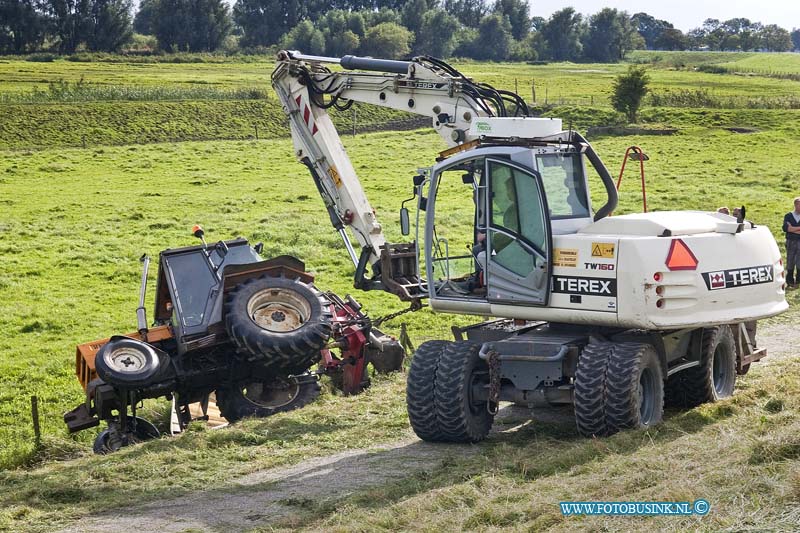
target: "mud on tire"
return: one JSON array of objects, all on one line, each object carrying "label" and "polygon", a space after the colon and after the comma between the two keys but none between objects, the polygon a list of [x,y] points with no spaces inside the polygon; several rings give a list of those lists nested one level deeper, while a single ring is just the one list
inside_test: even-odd
[{"label": "mud on tire", "polygon": [[239,350],[251,361],[259,361],[272,373],[288,375],[301,373],[319,359],[321,350],[326,344],[331,335],[332,316],[326,301],[314,287],[299,280],[280,277],[263,276],[246,281],[229,293],[225,302],[225,321],[227,332]]},{"label": "mud on tire", "polygon": [[695,407],[704,403],[712,402],[729,397],[733,394],[736,376],[736,361],[737,355],[732,331],[728,325],[705,328],[702,333],[702,346],[699,366],[692,367],[677,373],[670,377],[667,382],[666,392],[667,404],[675,406],[689,408]]}]

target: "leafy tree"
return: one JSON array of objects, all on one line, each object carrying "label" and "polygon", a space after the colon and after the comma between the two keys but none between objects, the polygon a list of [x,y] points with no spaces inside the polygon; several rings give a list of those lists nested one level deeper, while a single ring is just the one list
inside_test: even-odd
[{"label": "leafy tree", "polygon": [[355,12],[350,12],[338,9],[329,11],[317,21],[316,26],[323,33],[325,44],[325,53],[335,57],[356,52],[365,33],[365,25],[362,14]]},{"label": "leafy tree", "polygon": [[770,24],[762,28],[758,35],[760,39],[762,46],[769,51],[776,52],[783,52],[791,50],[793,47],[792,36],[788,31],[774,24]]},{"label": "leafy tree", "polygon": [[761,29],[761,24],[752,22],[746,18],[734,18],[721,23],[719,28],[724,34],[723,38],[720,44],[720,49],[733,50],[741,50],[746,51],[756,49],[759,45],[758,40],[758,33]]},{"label": "leafy tree", "polygon": [[281,42],[281,47],[289,49],[296,49],[306,53],[319,55],[325,53],[325,38],[322,32],[314,27],[313,23],[307,19],[298,24],[288,33],[284,37]]},{"label": "leafy tree", "polygon": [[93,0],[90,12],[90,30],[86,39],[87,48],[92,51],[117,51],[131,39],[133,32],[131,16],[132,5],[130,0]]},{"label": "leafy tree", "polygon": [[147,35],[152,35],[153,31],[152,26],[154,7],[156,0],[144,0],[139,4],[139,8],[135,15],[133,23],[133,28],[136,33]]},{"label": "leafy tree", "polygon": [[506,59],[509,55],[511,51],[512,37],[511,33],[512,29],[508,18],[502,15],[497,13],[485,16],[481,21],[478,29],[479,39],[479,46],[475,51],[475,59],[486,59],[498,61]]},{"label": "leafy tree", "polygon": [[232,24],[228,7],[224,0],[155,0],[153,29],[160,48],[168,52],[177,51],[187,51],[196,52],[217,50],[231,30]]},{"label": "leafy tree", "polygon": [[361,49],[362,53],[382,58],[401,58],[407,56],[410,52],[413,39],[413,34],[401,25],[391,22],[383,22],[367,30],[366,34],[363,40]]},{"label": "leafy tree", "polygon": [[539,16],[535,16],[530,19],[531,24],[531,28],[537,32],[540,32],[542,28],[543,28],[547,21],[543,17]]},{"label": "leafy tree", "polygon": [[673,24],[667,21],[656,18],[644,12],[634,14],[631,18],[631,21],[635,30],[642,35],[648,49],[652,49],[659,48],[657,42],[664,32],[669,29],[674,29]]},{"label": "leafy tree", "polygon": [[460,25],[458,19],[441,9],[435,9],[426,12],[423,17],[422,25],[419,40],[416,41],[415,48],[420,54],[430,55],[441,58],[445,58],[450,57],[456,46],[456,35]]},{"label": "leafy tree", "polygon": [[507,17],[511,26],[511,32],[514,39],[521,40],[527,36],[531,29],[530,6],[528,0],[496,0],[493,8],[493,12]]},{"label": "leafy tree", "polygon": [[91,28],[91,23],[89,15],[91,8],[91,0],[46,0],[46,9],[52,20],[52,30],[57,42],[59,53],[73,53],[86,40]]},{"label": "leafy tree", "polygon": [[14,53],[18,54],[35,49],[42,44],[44,37],[47,21],[37,0],[0,0],[0,53]]},{"label": "leafy tree", "polygon": [[541,33],[544,39],[548,56],[552,59],[558,61],[575,60],[579,58],[582,50],[581,37],[583,29],[582,16],[570,6],[554,13],[542,28]]},{"label": "leafy tree", "polygon": [[460,22],[466,26],[476,28],[478,27],[483,17],[487,14],[488,10],[485,0],[444,0],[443,5],[443,9],[457,18]]},{"label": "leafy tree", "polygon": [[509,59],[515,61],[530,61],[538,59],[539,37],[540,37],[538,33],[529,33],[523,40],[514,40],[511,46],[511,50],[509,55]]},{"label": "leafy tree", "polygon": [[791,33],[791,38],[793,45],[793,49],[796,51],[800,51],[800,29],[794,29]]},{"label": "leafy tree", "polygon": [[400,12],[402,25],[415,34],[415,42],[419,41],[424,15],[430,8],[428,0],[409,0],[402,8]]},{"label": "leafy tree", "polygon": [[673,28],[666,28],[660,35],[654,44],[654,48],[661,50],[686,50],[689,46],[689,39],[679,29]]},{"label": "leafy tree", "polygon": [[611,102],[614,109],[626,115],[626,119],[630,123],[636,122],[637,114],[643,99],[648,91],[648,84],[650,79],[643,67],[631,65],[626,73],[619,74],[613,81]]},{"label": "leafy tree", "polygon": [[376,26],[383,23],[392,23],[401,26],[402,24],[402,19],[400,13],[396,10],[388,8],[381,8],[380,10],[376,11],[365,10],[361,11],[367,26]]},{"label": "leafy tree", "polygon": [[243,34],[241,41],[242,46],[268,46],[278,43],[281,38],[301,21],[308,16],[308,3],[295,0],[237,0],[233,8],[233,19],[242,30]]},{"label": "leafy tree", "polygon": [[605,8],[590,17],[589,26],[584,47],[586,57],[599,62],[618,62],[631,47],[631,38],[634,31],[627,13],[610,8]]},{"label": "leafy tree", "polygon": [[479,40],[478,30],[474,28],[462,26],[456,32],[454,38],[455,44],[453,52],[453,56],[458,57],[473,57],[473,53]]}]

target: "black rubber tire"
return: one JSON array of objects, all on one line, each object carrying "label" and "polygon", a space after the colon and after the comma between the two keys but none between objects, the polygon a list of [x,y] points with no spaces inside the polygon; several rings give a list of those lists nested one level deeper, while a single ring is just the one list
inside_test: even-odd
[{"label": "black rubber tire", "polygon": [[435,394],[437,368],[446,346],[450,344],[450,341],[435,340],[423,343],[417,349],[412,357],[407,380],[406,403],[410,423],[416,435],[422,440],[436,442],[444,440],[444,435],[436,415]]},{"label": "black rubber tire", "polygon": [[664,384],[663,371],[656,351],[650,344],[624,343],[614,343],[611,348],[606,381],[606,424],[610,434],[627,428],[647,428],[659,423],[663,419],[664,397]]},{"label": "black rubber tire", "polygon": [[472,387],[477,379],[488,385],[489,380],[487,363],[478,356],[482,344],[465,341],[449,343],[444,349],[437,367],[435,383],[435,399],[436,413],[444,440],[459,443],[473,443],[485,440],[493,424],[494,416],[488,410],[486,401],[472,401]]},{"label": "black rubber tire", "polygon": [[[320,351],[327,343],[332,333],[332,316],[327,302],[319,291],[297,279],[265,276],[246,281],[228,294],[224,306],[226,327],[229,335],[239,350],[251,361],[257,361],[270,372],[277,375],[290,375],[302,373],[320,359]],[[267,305],[288,297],[292,298],[302,310],[297,311],[301,324],[295,329],[284,331],[272,331],[256,323],[252,314]],[[274,311],[271,317],[286,316],[282,311]],[[249,308],[251,302],[259,307],[254,310]]]},{"label": "black rubber tire", "polygon": [[222,416],[231,423],[246,417],[267,417],[282,412],[294,410],[305,406],[317,399],[320,393],[320,385],[316,379],[311,379],[307,376],[284,378],[291,381],[292,385],[297,387],[296,392],[286,403],[272,407],[266,407],[248,399],[244,390],[246,383],[241,383],[228,385],[217,389],[216,394],[216,402]]},{"label": "black rubber tire", "polygon": [[160,360],[155,350],[149,345],[143,342],[125,337],[115,336],[99,350],[95,358],[95,368],[98,375],[102,380],[114,386],[125,388],[137,388],[150,385],[161,370]]},{"label": "black rubber tire", "polygon": [[586,438],[607,436],[609,432],[606,420],[606,385],[609,359],[611,354],[611,343],[599,341],[592,341],[584,347],[579,355],[574,382],[574,411],[578,432]]},{"label": "black rubber tire", "polygon": [[702,346],[699,365],[682,371],[670,377],[667,382],[666,390],[667,404],[675,406],[688,408],[730,397],[733,393],[736,377],[736,350],[733,335],[729,326],[724,325],[704,329],[702,335]]},{"label": "black rubber tire", "polygon": [[[125,439],[120,439],[114,447],[110,442],[111,431],[107,429],[99,433],[94,442],[93,447],[93,453],[100,455],[105,455],[119,450],[120,448],[149,440],[160,438],[160,433],[156,427],[148,421],[139,417],[135,417],[136,429]],[[129,428],[134,422],[134,416],[128,415],[127,422]]]}]

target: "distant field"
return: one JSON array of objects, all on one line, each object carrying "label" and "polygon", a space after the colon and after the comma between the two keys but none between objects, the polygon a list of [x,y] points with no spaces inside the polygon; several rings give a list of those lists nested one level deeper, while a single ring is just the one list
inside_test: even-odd
[{"label": "distant field", "polygon": [[[275,138],[286,134],[283,115],[269,85],[272,61],[185,64],[145,63],[74,62],[63,60],[41,63],[5,58],[0,60],[0,148],[30,148],[64,146],[94,146],[194,140],[223,140],[256,138]],[[455,66],[471,77],[510,90],[517,90],[528,101],[546,107],[548,115],[552,106],[578,106],[580,118],[574,126],[606,125],[619,120],[611,111],[609,100],[613,78],[628,67],[624,65],[554,63],[546,64],[455,62]],[[800,83],[760,76],[721,75],[672,68],[656,61],[650,69],[651,89],[656,94],[679,95],[668,99],[668,106],[693,106],[699,90],[703,101],[716,100],[714,107],[768,107],[781,109],[800,108]],[[409,117],[403,112],[359,106],[356,122],[361,128]],[[643,121],[680,113],[644,106]],[[353,113],[333,114],[338,124],[348,130],[352,129]],[[682,56],[668,53],[637,52],[634,59]],[[794,54],[774,54],[777,58],[796,59]],[[722,54],[726,61],[746,54]],[[678,120],[675,126],[686,126],[686,121]],[[715,57],[706,53],[699,57]]]}]

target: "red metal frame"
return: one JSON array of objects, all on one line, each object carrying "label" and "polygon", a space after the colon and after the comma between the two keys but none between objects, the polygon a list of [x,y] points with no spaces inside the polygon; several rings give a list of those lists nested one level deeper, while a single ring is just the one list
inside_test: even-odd
[{"label": "red metal frame", "polygon": [[360,312],[355,303],[350,301],[346,302],[338,298],[332,298],[331,310],[334,316],[333,325],[333,347],[341,348],[341,358],[334,355],[329,347],[321,351],[322,358],[320,364],[321,370],[327,374],[342,372],[342,390],[345,395],[359,394],[365,387],[363,378],[367,362],[365,357],[368,338],[365,332],[369,323],[368,319]]},{"label": "red metal frame", "polygon": [[647,213],[645,176],[644,163],[647,157],[639,146],[630,146],[626,150],[618,180],[616,186],[617,190],[619,191],[622,179],[628,158],[631,157],[631,151],[636,155],[636,159],[638,159],[640,164],[640,171],[642,191],[643,208],[643,212]]}]

